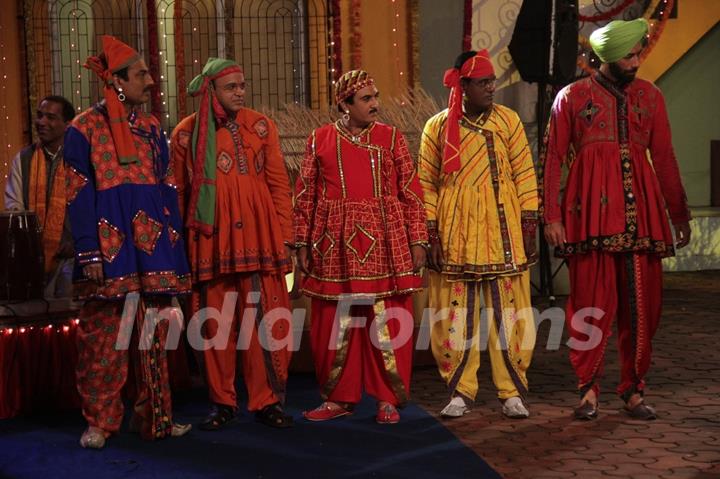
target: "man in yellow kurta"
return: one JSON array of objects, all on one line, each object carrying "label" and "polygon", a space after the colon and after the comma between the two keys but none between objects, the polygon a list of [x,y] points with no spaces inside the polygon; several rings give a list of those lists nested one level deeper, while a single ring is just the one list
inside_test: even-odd
[{"label": "man in yellow kurta", "polygon": [[444,82],[451,90],[449,108],[429,119],[425,126],[420,147],[419,172],[427,213],[431,247],[429,305],[434,314],[431,330],[431,346],[441,374],[449,387],[450,401],[441,413],[445,417],[459,417],[467,413],[478,389],[477,371],[480,364],[480,351],[487,347],[491,363],[493,379],[506,417],[527,418],[529,413],[523,400],[528,388],[526,375],[535,341],[535,332],[530,300],[529,267],[535,259],[535,232],[538,204],[536,177],[523,126],[517,114],[509,108],[493,103],[496,79],[487,51],[478,52],[465,52],[458,57],[455,67],[446,72]]}]

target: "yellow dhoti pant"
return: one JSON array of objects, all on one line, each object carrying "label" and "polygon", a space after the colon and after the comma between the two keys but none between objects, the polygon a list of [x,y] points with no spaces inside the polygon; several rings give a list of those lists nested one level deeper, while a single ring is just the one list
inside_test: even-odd
[{"label": "yellow dhoti pant", "polygon": [[528,389],[526,372],[530,364],[536,336],[535,325],[531,305],[529,271],[512,275],[489,277],[480,277],[475,281],[449,281],[446,275],[430,273],[429,302],[430,311],[434,314],[431,320],[431,347],[441,375],[448,386],[451,395],[459,395],[471,401],[475,399],[478,389],[477,371],[480,365],[481,350],[487,350],[490,359],[493,380],[501,400],[517,396],[524,397]]}]

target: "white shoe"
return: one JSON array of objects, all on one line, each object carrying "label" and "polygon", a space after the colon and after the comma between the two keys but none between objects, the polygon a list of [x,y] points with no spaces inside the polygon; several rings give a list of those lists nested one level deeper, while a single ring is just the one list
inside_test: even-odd
[{"label": "white shoe", "polygon": [[508,399],[504,402],[502,409],[503,414],[507,417],[512,418],[525,418],[529,417],[529,412],[523,403],[522,399],[516,396]]},{"label": "white shoe", "polygon": [[452,398],[450,402],[441,410],[440,415],[446,418],[454,418],[461,417],[466,414],[470,412],[470,411],[462,398],[458,396]]}]

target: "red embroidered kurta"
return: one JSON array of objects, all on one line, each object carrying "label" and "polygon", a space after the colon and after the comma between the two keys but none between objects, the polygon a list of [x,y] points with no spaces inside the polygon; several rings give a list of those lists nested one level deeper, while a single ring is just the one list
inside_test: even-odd
[{"label": "red embroidered kurta", "polygon": [[403,136],[396,128],[376,122],[355,137],[337,123],[318,128],[310,136],[296,187],[295,210],[295,242],[297,246],[309,246],[311,250],[311,272],[302,285],[305,293],[318,298],[335,299],[347,294],[381,297],[404,293],[420,288],[422,280],[413,270],[410,246],[427,242],[426,215],[415,167]]},{"label": "red embroidered kurta", "polygon": [[[216,221],[214,234],[209,236],[193,231],[188,232],[187,239],[190,262],[194,281],[205,281],[225,274],[256,271],[269,272],[288,272],[292,269],[283,244],[292,242],[291,195],[290,184],[281,151],[277,129],[273,122],[263,115],[245,107],[237,114],[236,118],[216,131]],[[175,166],[180,206],[184,216],[192,178],[192,166],[191,141],[196,114],[182,120],[172,133],[172,155]]]},{"label": "red embroidered kurta", "polygon": [[[647,251],[664,257],[674,255],[673,241],[666,214],[666,205],[673,224],[686,223],[691,218],[672,145],[670,129],[663,97],[659,89],[647,81],[636,79],[621,90],[598,73],[565,87],[556,98],[546,139],[546,154],[539,171],[545,223],[563,222],[568,242],[557,250],[559,255],[569,255],[594,250],[613,252]],[[561,166],[565,162],[569,169],[565,191],[560,199]]]}]

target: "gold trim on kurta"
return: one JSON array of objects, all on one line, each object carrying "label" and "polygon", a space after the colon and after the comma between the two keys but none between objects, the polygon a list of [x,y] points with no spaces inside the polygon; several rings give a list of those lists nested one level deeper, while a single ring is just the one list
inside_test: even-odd
[{"label": "gold trim on kurta", "polygon": [[340,178],[342,194],[342,198],[347,198],[347,193],[345,181],[341,150],[341,138],[339,134],[336,138],[336,154],[339,174]]},{"label": "gold trim on kurta", "polygon": [[[318,240],[313,243],[313,249],[318,252],[321,258],[324,258],[328,253],[335,245],[335,241],[330,234],[329,234],[327,230],[321,236]],[[318,247],[323,241],[325,239],[329,241],[330,245],[323,251]]]},{"label": "gold trim on kurta", "polygon": [[[364,228],[360,225],[356,224],[353,232],[349,238],[345,242],[346,247],[354,253],[360,263],[363,264],[367,261],[377,242],[377,239]],[[359,252],[356,248],[352,246],[352,241],[358,235],[358,230],[362,233],[366,235],[372,242],[370,246],[362,258]]]}]

